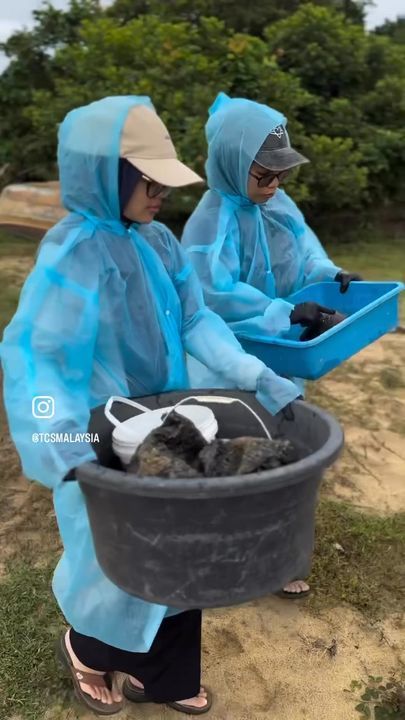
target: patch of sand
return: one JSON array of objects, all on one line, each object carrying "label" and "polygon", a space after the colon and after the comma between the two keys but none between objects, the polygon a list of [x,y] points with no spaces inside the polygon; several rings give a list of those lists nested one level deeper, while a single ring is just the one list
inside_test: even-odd
[{"label": "patch of sand", "polygon": [[[359,693],[347,692],[352,681],[378,674],[385,677],[398,670],[399,664],[405,653],[404,617],[387,618],[383,625],[368,626],[364,617],[348,608],[337,608],[314,617],[298,602],[283,601],[277,598],[267,598],[235,608],[205,612],[203,634],[203,681],[214,693],[214,705],[208,716],[213,720],[360,720],[354,708],[359,701]],[[176,717],[174,711],[159,705],[128,705],[118,717],[124,720],[165,720]],[[46,720],[92,720],[93,716],[75,705],[63,713],[55,708],[47,713]]]},{"label": "patch of sand", "polygon": [[[405,336],[401,334],[389,334],[360,353],[350,361],[320,381],[318,387],[311,388],[316,403],[318,395],[321,404],[340,417],[345,433],[345,448],[341,457],[329,472],[324,490],[324,495],[348,501],[366,510],[386,514],[405,511]],[[385,388],[383,372],[388,368],[394,372],[400,386],[395,388]]]},{"label": "patch of sand", "polygon": [[405,511],[405,439],[392,432],[383,430],[374,432],[354,426],[345,428],[346,449],[342,459],[332,471],[331,477],[333,477],[332,494],[338,498],[347,501],[364,508],[386,514],[393,512]]}]

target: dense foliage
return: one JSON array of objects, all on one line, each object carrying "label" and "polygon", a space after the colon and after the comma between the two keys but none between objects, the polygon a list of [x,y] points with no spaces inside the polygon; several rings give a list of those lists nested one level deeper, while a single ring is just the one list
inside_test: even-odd
[{"label": "dense foliage", "polygon": [[[293,178],[289,187],[293,196],[312,212],[351,210],[405,200],[405,45],[401,41],[402,23],[388,23],[370,34],[363,26],[365,4],[347,0],[321,0],[313,4],[300,0],[265,2],[255,6],[233,0],[175,0],[169,3],[157,0],[117,0],[107,9],[102,9],[96,0],[72,0],[66,13],[47,5],[34,13],[34,29],[15,33],[2,47],[11,60],[0,79],[0,183],[56,178],[55,151],[58,124],[72,107],[112,94],[149,94],[171,131],[182,158],[202,173],[206,150],[204,128],[208,108],[219,90],[269,103],[287,115],[294,145],[314,161]],[[189,209],[195,201],[194,191],[176,195],[172,205],[177,215]]]}]

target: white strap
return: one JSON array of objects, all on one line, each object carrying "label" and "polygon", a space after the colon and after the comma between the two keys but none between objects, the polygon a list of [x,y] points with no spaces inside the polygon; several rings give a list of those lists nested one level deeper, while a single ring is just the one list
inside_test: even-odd
[{"label": "white strap", "polygon": [[[235,402],[238,402],[244,406],[255,418],[262,428],[267,438],[271,440],[271,435],[268,429],[262,420],[250,406],[239,398],[211,395],[188,396],[177,403],[170,412],[175,411],[178,406],[190,400],[195,400],[199,402],[212,403],[231,404]],[[111,396],[105,406],[104,412],[106,417],[114,426],[118,426],[121,422],[111,412],[111,407],[114,402],[119,402],[136,408],[143,412],[149,412],[150,409],[128,398],[116,396]]]},{"label": "white strap", "polygon": [[271,434],[262,420],[252,408],[246,403],[240,399],[231,397],[222,396],[208,395],[204,396],[200,395],[201,396],[189,396],[180,401],[172,408],[171,413],[180,405],[185,402],[189,400],[196,400],[199,402],[212,403],[232,404],[230,403],[238,402],[244,406],[254,416],[257,421],[261,426],[265,434],[270,441],[272,439]]},{"label": "white strap", "polygon": [[150,409],[128,398],[117,396],[111,396],[107,402],[104,409],[104,413],[106,417],[114,426],[118,426],[122,421],[118,420],[111,412],[111,408],[114,402],[118,402],[134,407],[138,409],[142,412],[146,412],[150,411]]}]

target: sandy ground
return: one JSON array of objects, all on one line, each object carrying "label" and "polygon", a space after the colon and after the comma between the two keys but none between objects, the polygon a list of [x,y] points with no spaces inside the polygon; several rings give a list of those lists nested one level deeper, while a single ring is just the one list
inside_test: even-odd
[{"label": "sandy ground", "polygon": [[[270,598],[232,609],[206,612],[204,621],[203,680],[214,692],[214,704],[209,716],[214,720],[333,720],[360,720],[354,708],[359,697],[348,692],[352,680],[378,674],[387,677],[405,661],[404,616],[394,616],[382,623],[371,627],[363,617],[349,609],[339,608],[315,617],[297,603]],[[165,720],[176,715],[164,706],[150,705],[136,706],[129,703],[119,717],[125,720]],[[58,708],[50,709],[45,720],[90,720],[95,717],[76,706],[62,713]]]},{"label": "sandy ground", "polygon": [[[291,720],[350,720],[359,716],[354,710],[353,695],[345,692],[353,679],[373,674],[378,666],[378,672],[383,675],[398,666],[401,628],[392,621],[388,640],[383,637],[379,627],[371,628],[366,626],[361,616],[345,609],[338,609],[315,618],[295,603],[271,598],[233,609],[206,613],[204,648],[204,680],[215,693],[215,706],[209,716],[214,720],[265,720],[287,718]],[[169,717],[169,711],[150,707],[140,709],[129,707],[122,717],[151,719]],[[334,647],[336,641],[336,656],[330,648]]]},{"label": "sandy ground", "polygon": [[[374,512],[387,513],[405,511],[405,334],[399,333],[389,335],[358,354],[356,358],[328,376],[319,384],[322,404],[327,408],[330,400],[331,410],[338,413],[344,426],[346,444],[342,457],[328,474],[325,494],[349,501],[356,505]],[[386,383],[397,385],[387,389]]]},{"label": "sandy ground", "polygon": [[[405,608],[398,608],[398,613],[376,624],[346,606],[316,614],[305,607],[305,603],[266,598],[237,608],[205,612],[204,625],[203,680],[213,691],[216,700],[209,716],[214,720],[353,720],[360,717],[354,709],[359,697],[346,691],[352,681],[372,675],[388,676],[405,664]],[[327,474],[323,492],[326,496],[344,499],[365,510],[386,514],[405,510],[405,334],[390,334],[312,388],[310,392],[315,401],[339,415],[345,427],[346,447],[341,458]],[[0,441],[2,476],[0,491],[0,573],[5,560],[21,543],[48,544],[55,535],[54,518],[49,496],[45,490],[27,483],[20,474],[18,461],[8,435],[4,434]],[[161,706],[130,706],[118,717],[160,720],[176,716],[173,711]],[[95,717],[79,709],[73,700],[69,711],[54,707],[46,713],[45,720],[72,720]],[[27,270],[18,261],[7,271],[18,276]],[[392,372],[387,380],[387,367]]]}]

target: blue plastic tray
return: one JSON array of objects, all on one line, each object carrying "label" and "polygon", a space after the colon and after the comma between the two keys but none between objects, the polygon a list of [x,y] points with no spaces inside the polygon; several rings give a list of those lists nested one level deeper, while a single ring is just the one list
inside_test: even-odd
[{"label": "blue plastic tray", "polygon": [[321,377],[388,332],[397,327],[399,316],[399,296],[405,285],[399,282],[352,282],[346,294],[340,294],[338,282],[323,282],[310,285],[292,295],[289,299],[293,304],[312,301],[334,309],[349,316],[341,323],[313,340],[302,342],[298,339],[303,330],[302,326],[293,326],[288,334],[282,338],[278,337],[270,337],[266,340],[252,337],[248,339],[238,335],[239,340],[247,352],[256,356],[279,375],[315,380]]}]

